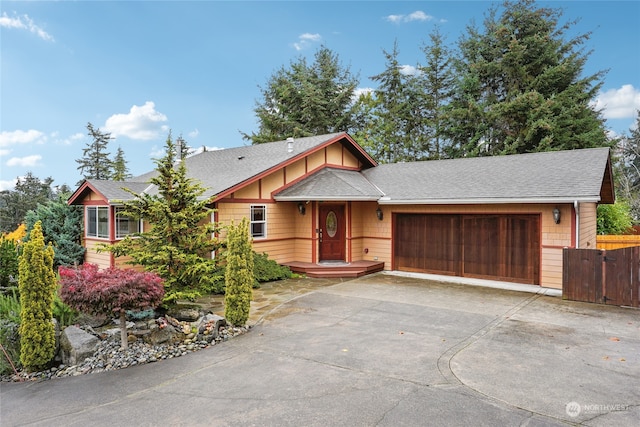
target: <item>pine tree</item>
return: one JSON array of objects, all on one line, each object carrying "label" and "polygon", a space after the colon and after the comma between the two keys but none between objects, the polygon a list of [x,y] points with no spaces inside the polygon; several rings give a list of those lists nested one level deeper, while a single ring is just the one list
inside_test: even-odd
[{"label": "pine tree", "polygon": [[34,226],[28,242],[24,244],[23,252],[19,259],[19,288],[21,308],[21,321],[19,329],[21,349],[20,359],[24,367],[29,371],[36,370],[44,367],[53,359],[55,351],[55,332],[52,320],[54,296],[57,288],[56,278],[53,268],[53,249],[50,245],[45,247],[42,231],[41,222],[37,222]]},{"label": "pine tree", "polygon": [[616,194],[628,202],[633,217],[635,221],[640,221],[640,109],[637,113],[635,126],[630,129],[629,134],[622,137],[619,142],[618,152],[620,156],[616,164],[617,173],[615,173],[616,179]]},{"label": "pine tree", "polygon": [[424,129],[427,139],[428,159],[438,159],[444,156],[445,141],[443,134],[446,121],[444,111],[453,96],[454,84],[453,61],[451,54],[439,29],[437,28],[429,35],[430,43],[423,46],[422,50],[425,56],[425,64],[419,67],[420,74],[416,77],[420,88],[419,92],[423,94],[422,98],[424,113]]},{"label": "pine tree", "polygon": [[80,171],[84,179],[108,180],[112,178],[113,174],[113,164],[107,151],[108,144],[113,139],[110,133],[101,132],[99,129],[93,127],[92,123],[87,123],[88,134],[92,139],[83,150],[83,157],[75,160],[79,165],[77,169]]},{"label": "pine tree", "polygon": [[174,162],[178,154],[170,133],[165,143],[165,156],[155,161],[157,174],[150,181],[158,190],[157,194],[133,194],[135,199],[124,203],[122,214],[137,219],[144,219],[149,225],[149,230],[129,236],[113,245],[104,247],[116,256],[131,256],[130,264],[143,266],[145,270],[157,273],[164,281],[166,291],[164,298],[165,303],[171,303],[178,299],[194,299],[203,293],[216,289],[223,273],[218,271],[216,261],[210,258],[211,252],[218,248],[218,241],[211,237],[218,231],[217,225],[210,222],[212,209],[208,208],[208,200],[201,197],[205,190],[200,184],[187,177],[184,161]]},{"label": "pine tree", "polygon": [[410,139],[415,135],[415,127],[420,123],[415,114],[420,104],[419,94],[415,92],[416,87],[412,83],[412,77],[403,73],[398,58],[398,43],[394,42],[393,50],[389,52],[382,50],[386,60],[386,69],[381,73],[369,78],[380,83],[372,95],[361,96],[356,104],[355,110],[359,113],[367,112],[364,117],[360,116],[365,122],[360,122],[359,129],[355,132],[357,141],[378,161],[384,163],[391,163],[408,160],[415,160],[414,142]]},{"label": "pine tree", "polygon": [[25,217],[26,231],[30,232],[38,220],[42,225],[42,232],[46,244],[51,244],[54,248],[54,267],[56,268],[62,265],[82,264],[84,257],[85,249],[82,245],[83,229],[83,208],[79,206],[71,206],[66,203],[67,195],[62,194],[56,199],[43,204],[39,204],[35,209],[28,212]]},{"label": "pine tree", "polygon": [[124,152],[121,147],[118,147],[117,151],[112,163],[113,167],[113,173],[111,179],[115,181],[124,181],[132,177],[132,176],[129,172],[127,165],[127,162],[124,156]]},{"label": "pine tree", "polygon": [[349,130],[353,123],[351,108],[353,94],[358,84],[358,79],[352,75],[348,67],[344,68],[339,61],[339,57],[323,45],[315,54],[314,61],[310,66],[304,57],[291,63],[289,68],[282,67],[270,77],[265,88],[261,88],[262,100],[256,104],[255,112],[259,122],[259,132],[250,134],[243,133],[243,137],[255,144],[283,140],[289,137],[301,137]]},{"label": "pine tree", "polygon": [[228,322],[236,326],[240,326],[245,324],[249,317],[250,309],[250,303],[252,296],[252,287],[255,281],[254,272],[254,260],[249,231],[248,221],[246,217],[236,227],[233,223],[228,229],[227,238],[226,266],[225,275],[225,317]]},{"label": "pine tree", "polygon": [[448,112],[447,134],[452,141],[449,154],[454,157],[463,156],[508,154],[564,149],[573,149],[608,145],[603,119],[590,105],[601,85],[602,72],[584,76],[583,72],[588,56],[580,46],[590,38],[590,32],[565,39],[574,23],[560,24],[562,10],[538,7],[534,0],[520,0],[516,2],[505,2],[503,11],[499,16],[497,8],[492,8],[484,23],[484,32],[475,27],[468,27],[468,34],[459,44],[461,55],[457,62],[456,71],[459,76],[458,87]]}]

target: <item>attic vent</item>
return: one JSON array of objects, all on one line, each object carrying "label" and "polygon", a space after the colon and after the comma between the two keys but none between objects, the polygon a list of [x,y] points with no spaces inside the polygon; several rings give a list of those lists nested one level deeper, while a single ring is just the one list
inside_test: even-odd
[{"label": "attic vent", "polygon": [[240,160],[244,159],[244,156],[238,156],[238,160]]},{"label": "attic vent", "polygon": [[293,152],[293,148],[294,138],[292,137],[288,137],[286,141],[287,141],[287,152],[289,153]]}]

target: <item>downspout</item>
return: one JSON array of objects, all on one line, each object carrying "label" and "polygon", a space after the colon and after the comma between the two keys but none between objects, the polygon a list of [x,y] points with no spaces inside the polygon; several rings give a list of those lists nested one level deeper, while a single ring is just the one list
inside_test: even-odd
[{"label": "downspout", "polygon": [[580,233],[580,219],[579,204],[577,200],[575,200],[574,203],[575,218],[576,222],[575,235],[576,248],[580,248],[580,239],[579,241]]}]

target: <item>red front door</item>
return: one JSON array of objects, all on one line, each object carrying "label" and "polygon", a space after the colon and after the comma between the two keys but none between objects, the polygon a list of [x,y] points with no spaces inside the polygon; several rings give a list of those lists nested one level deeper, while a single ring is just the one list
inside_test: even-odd
[{"label": "red front door", "polygon": [[320,261],[336,260],[345,261],[345,230],[344,205],[320,205],[319,213],[320,219],[319,235],[320,247],[319,249]]}]

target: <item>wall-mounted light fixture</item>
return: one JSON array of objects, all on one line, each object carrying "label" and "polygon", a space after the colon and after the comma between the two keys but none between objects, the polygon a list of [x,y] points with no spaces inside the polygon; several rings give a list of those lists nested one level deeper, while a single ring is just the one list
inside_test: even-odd
[{"label": "wall-mounted light fixture", "polygon": [[306,209],[305,205],[301,202],[299,202],[297,206],[298,210],[301,215],[305,215],[306,211]]},{"label": "wall-mounted light fixture", "polygon": [[559,208],[557,207],[556,206],[553,210],[553,217],[555,224],[559,224],[561,220],[561,212]]},{"label": "wall-mounted light fixture", "polygon": [[376,210],[376,215],[378,219],[379,220],[383,220],[383,212],[379,206]]}]

